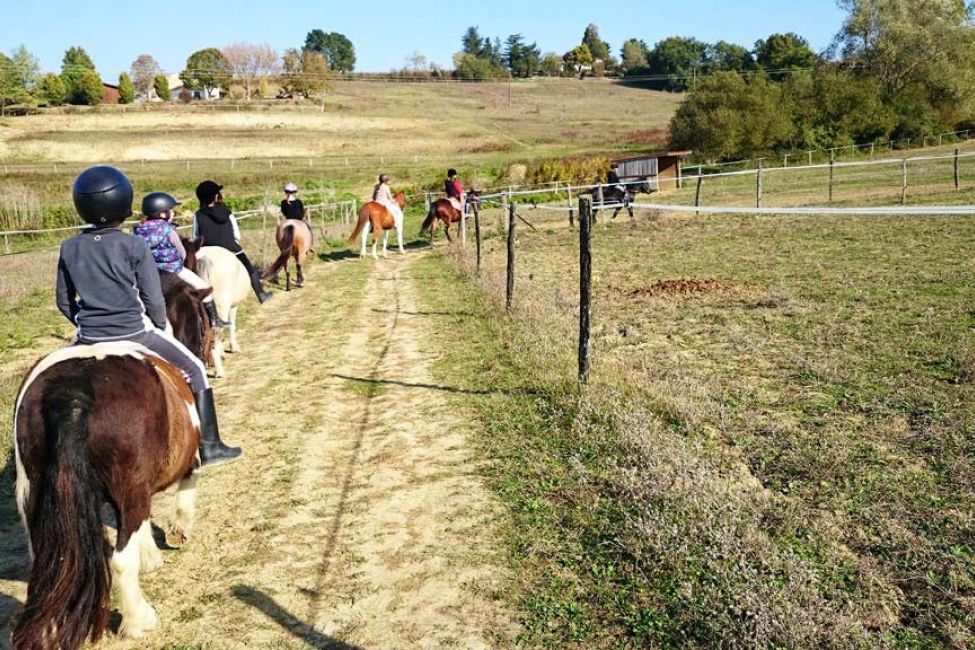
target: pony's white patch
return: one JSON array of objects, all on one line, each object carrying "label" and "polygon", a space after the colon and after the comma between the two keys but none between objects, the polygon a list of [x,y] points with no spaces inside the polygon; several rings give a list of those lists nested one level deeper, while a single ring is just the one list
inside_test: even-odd
[{"label": "pony's white patch", "polygon": [[164,562],[162,554],[155,542],[152,533],[150,520],[146,519],[142,524],[138,532],[140,557],[140,568],[143,573],[151,572],[163,566]]},{"label": "pony's white patch", "polygon": [[197,487],[198,475],[194,472],[179,482],[175,502],[175,516],[174,527],[177,533],[181,534],[184,538],[188,537],[192,528],[195,518],[195,503],[197,492]]},{"label": "pony's white patch", "polygon": [[[100,360],[110,356],[131,356],[137,359],[143,359],[147,356],[159,357],[144,347],[127,341],[105,342],[90,345],[75,345],[58,350],[43,358],[33,369],[25,381],[19,393],[15,404],[13,428],[14,436],[14,449],[16,473],[16,482],[15,493],[18,508],[26,530],[28,530],[25,508],[30,492],[30,482],[27,477],[22,461],[17,440],[17,421],[24,395],[33,382],[44,372],[57,364],[71,359],[92,358]],[[32,550],[28,532],[28,547]]]},{"label": "pony's white patch", "polygon": [[145,599],[141,591],[139,580],[141,560],[142,537],[149,529],[144,522],[130,538],[122,550],[113,552],[111,566],[114,582],[118,585],[122,620],[119,632],[121,636],[136,638],[158,626],[159,620],[154,610]]},{"label": "pony's white patch", "polygon": [[196,407],[195,402],[191,402],[187,401],[185,404],[191,423],[195,427],[197,431],[201,431],[201,423],[198,412]]}]

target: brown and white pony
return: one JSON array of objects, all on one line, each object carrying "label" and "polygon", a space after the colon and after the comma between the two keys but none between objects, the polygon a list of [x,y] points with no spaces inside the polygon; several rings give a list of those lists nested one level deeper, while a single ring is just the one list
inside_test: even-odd
[{"label": "brown and white pony", "polygon": [[275,261],[262,275],[262,279],[274,278],[283,267],[286,275],[286,292],[291,290],[291,278],[289,264],[289,259],[294,258],[297,269],[296,287],[301,288],[304,282],[303,269],[306,257],[311,249],[312,241],[312,233],[309,224],[303,220],[287,219],[277,227],[276,240],[281,254]]},{"label": "brown and white pony", "polygon": [[179,341],[208,367],[213,367],[213,333],[203,300],[212,293],[212,289],[197,290],[172,273],[160,273],[161,282],[167,311],[167,318],[173,329],[173,335]]},{"label": "brown and white pony", "polygon": [[250,279],[244,266],[233,253],[221,247],[213,246],[204,246],[196,252],[196,268],[191,267],[188,259],[186,266],[198,274],[211,285],[216,310],[221,319],[231,324],[226,328],[219,328],[212,330],[213,336],[212,356],[214,376],[220,378],[226,376],[223,362],[224,348],[224,331],[228,331],[229,341],[228,352],[239,352],[240,348],[237,337],[236,322],[237,309],[251,294]]},{"label": "brown and white pony", "polygon": [[[19,650],[80,648],[87,638],[97,642],[109,624],[111,584],[118,585],[122,636],[137,637],[159,625],[158,616],[140,591],[139,574],[162,566],[162,556],[153,539],[150,524],[151,496],[179,481],[175,525],[177,534],[188,535],[194,517],[199,420],[189,387],[178,369],[133,343],[119,342],[72,346],[58,351],[37,362],[20,387],[14,413],[16,500],[27,531],[33,560],[24,611],[13,633],[12,647]],[[106,501],[115,512],[117,535],[113,550],[106,540],[101,508]]]},{"label": "brown and white pony", "polygon": [[[360,257],[364,257],[366,253],[367,239],[371,229],[373,237],[372,252],[373,259],[378,259],[376,248],[380,234],[383,234],[383,256],[387,258],[388,231],[395,228],[397,233],[399,249],[400,253],[405,253],[403,246],[403,225],[402,220],[397,221],[382,203],[371,201],[364,204],[359,212],[359,219],[355,229],[348,239],[348,244],[353,244],[361,232],[361,244]],[[401,212],[405,207],[405,194],[401,191],[394,194],[394,201],[399,205]]]},{"label": "brown and white pony", "polygon": [[[421,225],[420,233],[421,235],[429,230],[431,242],[433,238],[437,220],[442,221],[444,225],[444,231],[448,241],[452,241],[450,233],[450,223],[460,223],[463,217],[462,211],[455,208],[449,199],[442,198],[431,203],[430,208],[425,219]],[[467,195],[467,203],[476,213],[480,205],[477,193],[473,188]]]}]

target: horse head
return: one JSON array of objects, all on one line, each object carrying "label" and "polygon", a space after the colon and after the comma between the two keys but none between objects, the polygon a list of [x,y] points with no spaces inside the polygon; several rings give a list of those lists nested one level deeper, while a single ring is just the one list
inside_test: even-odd
[{"label": "horse head", "polygon": [[196,255],[197,253],[203,245],[203,238],[192,239],[181,237],[181,241],[186,253],[186,257],[184,261],[184,266],[195,273],[197,270],[197,260]]},{"label": "horse head", "polygon": [[400,209],[405,209],[405,193],[402,191],[398,191],[400,192],[395,193],[393,198],[395,202],[399,205]]}]

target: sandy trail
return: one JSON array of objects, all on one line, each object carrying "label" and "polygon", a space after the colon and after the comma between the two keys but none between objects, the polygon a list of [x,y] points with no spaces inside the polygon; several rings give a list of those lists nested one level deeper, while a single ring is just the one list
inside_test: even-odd
[{"label": "sandy trail", "polygon": [[[482,486],[468,442],[470,425],[458,405],[457,388],[435,385],[430,368],[434,360],[434,315],[419,312],[411,267],[418,254],[384,260],[318,265],[310,269],[307,289],[278,295],[250,319],[242,336],[243,353],[229,358],[227,378],[216,387],[225,439],[245,445],[245,460],[203,475],[194,536],[183,549],[165,552],[166,566],[142,581],[164,624],[140,642],[127,642],[110,635],[100,647],[113,648],[178,646],[217,648],[482,648],[511,646],[517,628],[496,597],[508,584],[499,556],[496,527],[501,510]],[[0,624],[25,596],[23,548],[15,530],[0,531],[0,592],[13,596],[0,603]],[[164,494],[155,508],[156,520],[165,527],[171,499]]]}]

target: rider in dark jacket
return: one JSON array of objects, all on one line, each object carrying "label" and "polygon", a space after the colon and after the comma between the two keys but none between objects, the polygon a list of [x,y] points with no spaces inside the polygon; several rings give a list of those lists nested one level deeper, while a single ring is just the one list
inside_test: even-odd
[{"label": "rider in dark jacket", "polygon": [[202,238],[205,246],[219,246],[233,252],[244,266],[250,278],[252,288],[260,303],[264,303],[272,294],[264,289],[261,283],[260,274],[247,257],[240,244],[240,232],[236,220],[231,212],[223,202],[223,198],[221,194],[222,186],[212,181],[208,180],[199,184],[196,190],[196,195],[200,202],[201,208],[196,212],[193,224],[193,238]]}]

